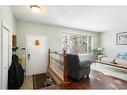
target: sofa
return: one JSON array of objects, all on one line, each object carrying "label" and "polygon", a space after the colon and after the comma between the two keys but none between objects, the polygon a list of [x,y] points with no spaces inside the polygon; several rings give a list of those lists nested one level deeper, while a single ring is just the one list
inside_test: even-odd
[{"label": "sofa", "polygon": [[100,60],[99,61],[113,62],[121,64],[126,64],[127,66],[127,53],[125,52],[120,52],[122,53],[118,53],[116,56],[112,57],[106,56],[102,56]]},{"label": "sofa", "polygon": [[93,59],[92,55],[83,55],[71,54],[67,54],[67,63],[68,73],[68,77],[73,78],[71,79],[79,80],[85,77],[85,76],[89,77],[90,69],[90,67],[92,63],[93,60],[92,57]]},{"label": "sofa", "polygon": [[127,64],[127,52],[122,52],[118,54],[116,60],[115,61],[116,63]]}]

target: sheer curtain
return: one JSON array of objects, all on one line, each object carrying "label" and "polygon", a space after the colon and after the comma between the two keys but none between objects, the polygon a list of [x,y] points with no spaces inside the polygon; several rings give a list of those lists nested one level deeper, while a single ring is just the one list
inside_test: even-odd
[{"label": "sheer curtain", "polygon": [[92,38],[91,36],[83,35],[79,35],[68,33],[63,33],[62,38],[62,45],[64,46],[62,46],[68,53],[81,54],[90,53],[91,50]]}]

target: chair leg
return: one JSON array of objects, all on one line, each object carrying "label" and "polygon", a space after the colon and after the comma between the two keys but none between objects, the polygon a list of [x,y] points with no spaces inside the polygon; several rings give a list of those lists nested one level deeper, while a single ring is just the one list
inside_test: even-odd
[{"label": "chair leg", "polygon": [[89,75],[85,75],[84,78],[89,78]]}]

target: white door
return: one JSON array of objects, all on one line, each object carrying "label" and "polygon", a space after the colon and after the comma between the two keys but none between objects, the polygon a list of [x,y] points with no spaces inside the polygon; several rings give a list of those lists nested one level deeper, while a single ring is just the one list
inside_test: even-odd
[{"label": "white door", "polygon": [[2,30],[2,89],[7,89],[8,78],[8,74],[9,62],[9,32],[3,25]]},{"label": "white door", "polygon": [[27,44],[26,42],[27,49],[27,53],[26,58],[27,56],[26,60],[27,58],[26,63],[26,74],[27,76],[32,75],[43,73],[46,73],[47,71],[47,61],[46,52],[47,54],[46,49],[46,41],[45,37],[38,35],[28,35],[27,38]]}]

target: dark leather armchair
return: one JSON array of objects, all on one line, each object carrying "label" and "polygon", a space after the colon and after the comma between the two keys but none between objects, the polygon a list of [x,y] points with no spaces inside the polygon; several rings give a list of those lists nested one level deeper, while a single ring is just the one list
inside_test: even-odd
[{"label": "dark leather armchair", "polygon": [[88,78],[89,76],[90,70],[90,66],[92,63],[92,61],[90,60],[81,60],[80,62],[80,59],[78,55],[72,54],[67,54],[67,59],[68,73],[68,77],[78,80],[79,80],[85,77],[85,74]]}]

